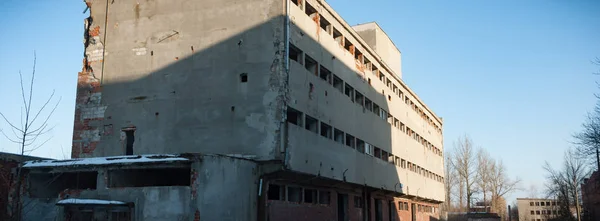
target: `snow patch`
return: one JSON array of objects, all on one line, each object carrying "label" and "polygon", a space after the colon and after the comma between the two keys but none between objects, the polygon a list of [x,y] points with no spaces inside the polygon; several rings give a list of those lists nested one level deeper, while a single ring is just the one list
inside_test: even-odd
[{"label": "snow patch", "polygon": [[57,205],[77,204],[98,205],[126,205],[127,203],[119,201],[97,200],[99,199],[79,199],[69,198],[71,199],[66,199],[58,201],[56,204]]},{"label": "snow patch", "polygon": [[181,157],[177,155],[145,155],[123,156],[108,157],[88,158],[75,159],[61,160],[42,160],[28,161],[24,163],[24,168],[47,167],[72,166],[104,165],[117,164],[131,164],[138,163],[161,162],[184,161],[189,161],[189,159]]}]

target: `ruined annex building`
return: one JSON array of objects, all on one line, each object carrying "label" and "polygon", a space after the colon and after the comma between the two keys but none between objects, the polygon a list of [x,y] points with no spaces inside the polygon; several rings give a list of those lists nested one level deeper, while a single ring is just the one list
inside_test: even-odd
[{"label": "ruined annex building", "polygon": [[18,203],[10,208],[26,220],[131,220],[142,221],[187,220],[286,221],[305,220],[340,221],[439,220],[439,204],[444,200],[443,148],[442,122],[402,80],[401,53],[377,23],[350,26],[323,0],[158,0],[87,0],[90,16],[85,22],[85,58],[78,79],[72,154],[73,159],[60,161],[31,161],[24,164]]}]

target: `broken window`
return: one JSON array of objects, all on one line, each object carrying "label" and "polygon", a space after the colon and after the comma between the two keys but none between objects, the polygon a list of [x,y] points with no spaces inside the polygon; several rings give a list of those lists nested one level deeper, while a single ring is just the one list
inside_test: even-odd
[{"label": "broken window", "polygon": [[355,137],[347,133],[346,134],[346,145],[352,148],[355,148]]},{"label": "broken window", "polygon": [[317,203],[317,191],[313,189],[304,189],[304,202],[307,203]]},{"label": "broken window", "polygon": [[305,12],[309,17],[313,18],[317,14],[317,10],[311,5],[307,2],[305,8]]},{"label": "broken window", "polygon": [[318,121],[317,119],[312,117],[308,115],[305,115],[306,119],[305,120],[306,123],[305,128],[306,129],[315,133],[318,133]]},{"label": "broken window", "polygon": [[352,54],[354,53],[354,47],[352,43],[350,41],[346,40],[345,40],[344,44],[344,48]]},{"label": "broken window", "polygon": [[133,169],[128,169],[110,170],[108,174],[108,187],[136,187],[159,186],[191,186],[191,180],[190,178],[191,170],[189,166],[184,168],[155,168]]},{"label": "broken window", "polygon": [[319,193],[319,204],[328,205],[330,204],[330,191],[320,190]]},{"label": "broken window", "polygon": [[282,186],[275,184],[269,184],[268,188],[268,200],[285,200],[283,199],[284,193],[284,189]]},{"label": "broken window", "polygon": [[330,84],[332,84],[332,75],[331,71],[330,71],[321,65],[320,68],[320,72],[319,74],[320,78],[324,80]]},{"label": "broken window", "polygon": [[287,201],[292,202],[296,202],[298,203],[302,202],[302,188],[298,187],[287,186]]},{"label": "broken window", "polygon": [[384,82],[385,84],[385,79],[386,79],[385,75],[380,71],[377,73],[379,73],[379,77],[380,81]]},{"label": "broken window", "polygon": [[386,161],[387,161],[388,157],[388,153],[384,150],[381,150],[381,154],[380,159]]},{"label": "broken window", "polygon": [[337,89],[338,91],[343,92],[344,90],[343,88],[344,84],[343,80],[336,75],[335,74],[331,74],[333,75],[333,87]]},{"label": "broken window", "polygon": [[381,149],[376,147],[374,149],[374,155],[376,158],[380,158],[381,156]]},{"label": "broken window", "polygon": [[306,70],[307,70],[311,73],[317,76],[318,74],[318,63],[314,59],[307,55],[305,55],[305,66]]},{"label": "broken window", "polygon": [[369,99],[365,97],[364,106],[368,111],[372,111],[373,105],[372,101]]},{"label": "broken window", "polygon": [[372,156],[373,156],[374,152],[374,148],[376,148],[376,147],[368,143],[366,143],[365,146],[365,154]]},{"label": "broken window", "polygon": [[365,65],[365,69],[368,70],[372,70],[372,64],[367,58],[363,56],[364,61]]},{"label": "broken window", "polygon": [[388,78],[386,78],[386,80],[387,84],[386,82],[387,87],[391,89],[392,87],[392,83],[390,79]]},{"label": "broken window", "polygon": [[303,113],[288,106],[287,111],[287,120],[288,122],[302,127],[303,125]]},{"label": "broken window", "polygon": [[34,198],[56,198],[60,192],[66,189],[96,189],[98,172],[94,171],[84,172],[53,173],[29,173],[29,193]]},{"label": "broken window", "polygon": [[344,46],[344,36],[335,28],[333,28],[333,37],[335,40],[340,46]]},{"label": "broken window", "polygon": [[244,83],[248,82],[248,77],[247,73],[243,73],[241,74],[240,75],[240,82]]},{"label": "broken window", "polygon": [[365,153],[365,142],[363,140],[356,138],[356,147],[357,151],[361,153]]},{"label": "broken window", "polygon": [[373,107],[372,112],[376,114],[374,115],[380,116],[381,112],[380,114],[380,109],[378,105],[374,103],[373,102]]},{"label": "broken window", "polygon": [[290,60],[293,60],[301,64],[302,64],[302,58],[301,60],[302,51],[293,45],[291,43],[289,46],[289,50],[288,55]]},{"label": "broken window", "polygon": [[354,103],[354,90],[351,86],[346,83],[345,86],[345,93]]},{"label": "broken window", "polygon": [[321,16],[319,18],[320,28],[329,34],[331,34],[331,27],[332,27],[330,23],[325,19]]},{"label": "broken window", "polygon": [[128,129],[123,129],[123,131],[125,135],[125,155],[133,155],[133,146],[135,139],[134,135],[135,131],[135,128],[126,128]]},{"label": "broken window", "polygon": [[357,48],[355,51],[354,58],[355,56],[355,60],[356,60],[360,63],[358,64],[362,64],[363,60],[363,55]]},{"label": "broken window", "polygon": [[321,121],[321,125],[320,132],[321,136],[325,137],[329,139],[332,139],[333,135],[332,128],[331,126],[326,124],[322,122]]},{"label": "broken window", "polygon": [[355,102],[361,106],[365,105],[364,104],[363,101],[364,97],[360,92],[356,91],[355,92]]},{"label": "broken window", "polygon": [[340,130],[336,129],[334,129],[334,137],[335,141],[339,143],[344,144],[344,132]]},{"label": "broken window", "polygon": [[301,6],[302,0],[291,0],[292,2],[293,3],[298,6]]}]

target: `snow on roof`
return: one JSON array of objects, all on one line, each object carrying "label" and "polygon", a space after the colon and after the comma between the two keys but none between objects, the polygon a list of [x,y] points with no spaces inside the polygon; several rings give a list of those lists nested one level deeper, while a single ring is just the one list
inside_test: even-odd
[{"label": "snow on roof", "polygon": [[69,199],[64,199],[57,202],[56,205],[68,205],[77,204],[96,205],[127,205],[127,203],[119,201],[97,200],[99,199],[77,199],[71,198]]},{"label": "snow on roof", "polygon": [[117,164],[128,164],[141,163],[160,162],[183,161],[189,161],[189,159],[181,157],[177,155],[135,155],[133,156],[121,156],[109,157],[87,158],[72,159],[62,160],[41,160],[29,161],[25,162],[23,166],[24,168],[47,167],[74,166],[104,165]]}]

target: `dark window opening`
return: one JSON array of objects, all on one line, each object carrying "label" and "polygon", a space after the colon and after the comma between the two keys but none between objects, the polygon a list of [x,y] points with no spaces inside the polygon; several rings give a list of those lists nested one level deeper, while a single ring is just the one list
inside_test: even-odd
[{"label": "dark window opening", "polygon": [[325,137],[329,139],[332,139],[333,135],[332,130],[332,126],[326,124],[322,122],[321,123],[321,130],[320,132],[321,136]]},{"label": "dark window opening", "polygon": [[365,153],[365,142],[362,140],[357,138],[356,141],[356,150],[361,153]]},{"label": "dark window opening", "polygon": [[363,56],[364,62],[366,68],[364,69],[368,70],[371,70],[372,68],[372,63],[367,58]]},{"label": "dark window opening", "polygon": [[56,198],[60,192],[66,189],[91,189],[93,190],[97,188],[97,180],[98,172],[94,171],[88,172],[81,172],[59,173],[31,173],[29,176],[29,193],[34,198]]},{"label": "dark window opening", "polygon": [[274,184],[269,184],[268,188],[268,200],[285,200],[282,198],[284,195],[283,193],[284,189],[282,186]]},{"label": "dark window opening", "polygon": [[108,187],[136,187],[159,186],[190,186],[191,182],[190,176],[191,172],[191,168],[187,167],[188,168],[158,168],[136,169],[122,169],[109,171]]},{"label": "dark window opening", "polygon": [[317,203],[317,191],[313,189],[304,189],[304,202],[307,203]]},{"label": "dark window opening", "polygon": [[343,87],[344,83],[343,80],[334,74],[332,74],[333,76],[333,83],[334,89],[335,87],[338,91],[343,92]]},{"label": "dark window opening", "polygon": [[298,6],[300,6],[300,4],[302,0],[291,0],[292,2],[293,3]]},{"label": "dark window opening", "polygon": [[381,150],[381,159],[385,161],[389,160],[388,159],[388,154],[385,150]]},{"label": "dark window opening", "polygon": [[301,57],[302,51],[293,45],[291,43],[289,46],[289,50],[288,55],[289,53],[289,59],[292,60],[293,60],[301,64],[302,64],[300,57]]},{"label": "dark window opening", "polygon": [[315,75],[318,75],[318,63],[314,59],[307,55],[305,55],[305,66],[306,70],[307,70],[311,73]]},{"label": "dark window opening", "polygon": [[365,101],[364,104],[365,104],[364,106],[367,110],[372,111],[373,105],[372,101],[369,99],[365,97]]},{"label": "dark window opening", "polygon": [[305,12],[308,16],[312,18],[312,17],[316,15],[317,11],[316,9],[307,2],[305,8]]},{"label": "dark window opening", "polygon": [[352,148],[355,148],[355,137],[351,135],[346,133],[346,145]]},{"label": "dark window opening", "polygon": [[342,130],[334,129],[334,137],[335,141],[339,143],[344,144],[344,132],[340,131]]},{"label": "dark window opening", "polygon": [[319,74],[320,78],[324,80],[330,84],[332,84],[332,75],[331,71],[330,71],[321,65],[320,68],[320,72]]},{"label": "dark window opening", "polygon": [[381,149],[376,147],[374,149],[374,157],[379,158],[381,157]]},{"label": "dark window opening", "polygon": [[319,193],[319,204],[328,205],[330,204],[330,192],[328,191],[320,190]]},{"label": "dark window opening", "polygon": [[331,31],[331,24],[325,19],[321,16],[320,17],[320,28],[322,29],[329,34],[331,34],[330,29]]},{"label": "dark window opening", "polygon": [[287,110],[287,120],[288,122],[299,126],[303,126],[303,121],[302,116],[303,118],[303,113],[290,107],[288,107]]},{"label": "dark window opening", "polygon": [[295,202],[299,203],[302,202],[302,188],[298,187],[294,187],[288,186],[287,189],[287,201],[291,202]]},{"label": "dark window opening", "polygon": [[354,103],[354,90],[351,86],[346,83],[345,86],[345,93]]},{"label": "dark window opening", "polygon": [[340,32],[335,28],[333,28],[333,38],[334,38],[336,42],[342,46],[344,45],[344,38]]},{"label": "dark window opening", "polygon": [[125,155],[133,155],[133,146],[135,139],[134,134],[135,130],[131,130],[129,129],[122,131],[125,133],[126,139],[126,151]]},{"label": "dark window opening", "polygon": [[362,56],[363,56],[361,52],[360,51],[356,49],[355,51],[354,58],[355,56],[355,60],[359,60],[361,63],[362,65]]},{"label": "dark window opening", "polygon": [[375,221],[383,221],[382,201],[379,199],[375,199]]},{"label": "dark window opening", "polygon": [[379,77],[380,81],[384,82],[385,84],[385,79],[386,79],[385,75],[381,72],[379,72]]},{"label": "dark window opening", "polygon": [[240,74],[240,80],[243,84],[244,83],[248,82],[248,77],[247,73],[244,73]]},{"label": "dark window opening", "polygon": [[364,103],[364,97],[360,92],[356,91],[355,92],[355,102],[361,106],[365,105],[364,104],[363,101]]},{"label": "dark window opening", "polygon": [[354,48],[353,44],[349,41],[346,40],[344,43],[344,48],[350,52],[353,53]]},{"label": "dark window opening", "polygon": [[305,115],[306,119],[306,124],[305,129],[306,129],[315,133],[318,133],[318,121],[317,119],[312,117],[308,115]]},{"label": "dark window opening", "polygon": [[373,107],[372,112],[376,114],[374,115],[380,116],[380,109],[378,105],[374,103],[373,102]]}]

